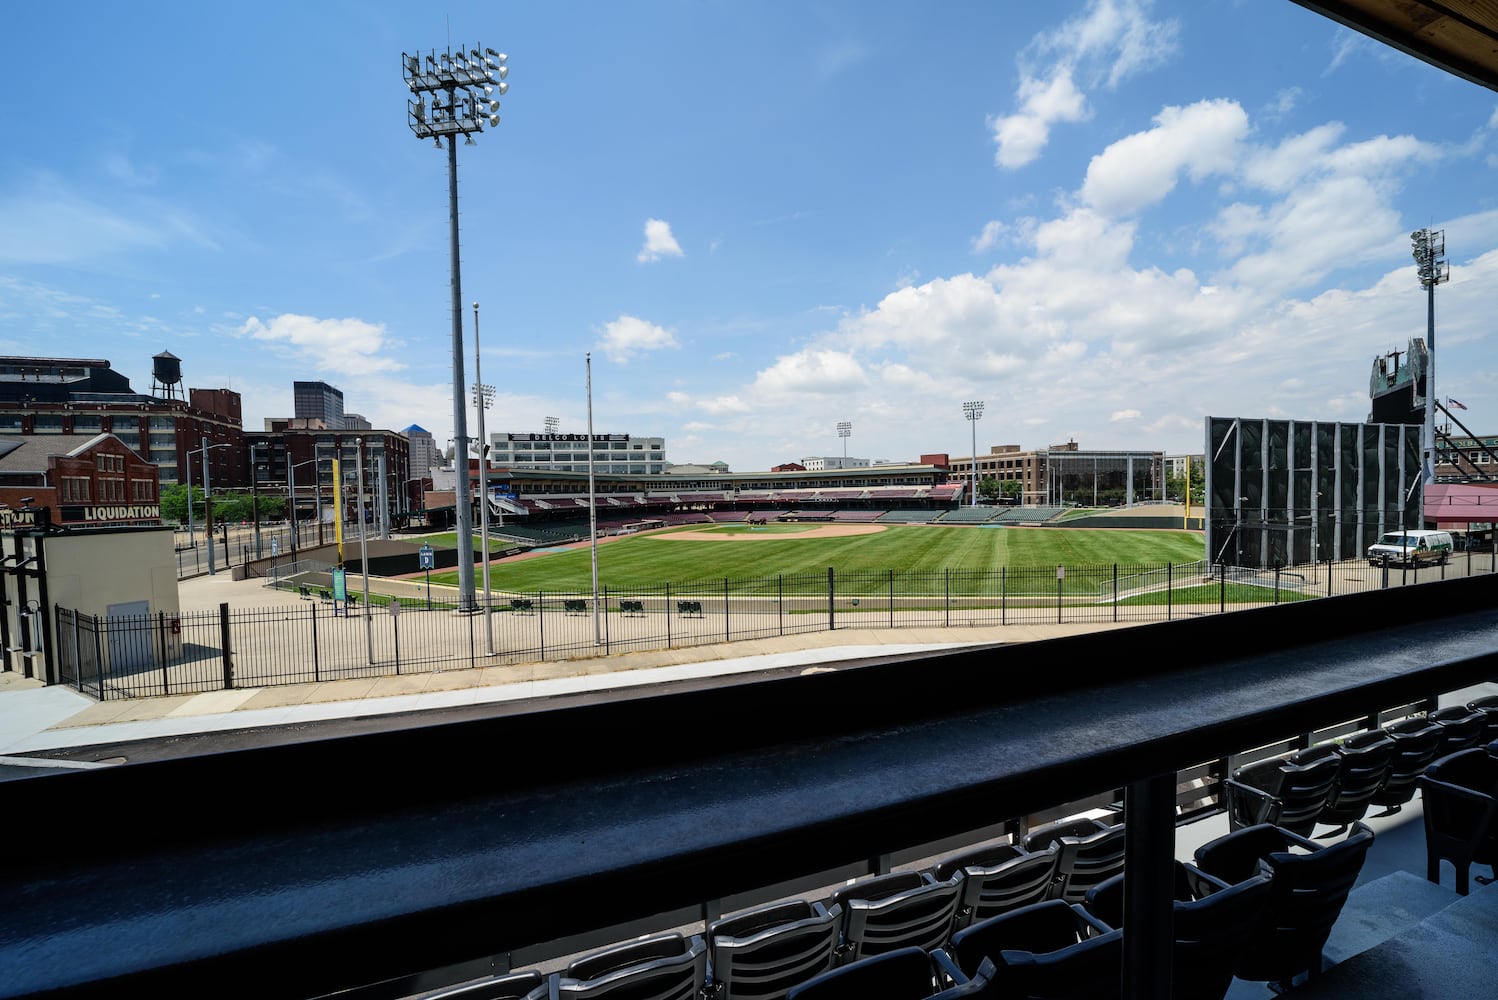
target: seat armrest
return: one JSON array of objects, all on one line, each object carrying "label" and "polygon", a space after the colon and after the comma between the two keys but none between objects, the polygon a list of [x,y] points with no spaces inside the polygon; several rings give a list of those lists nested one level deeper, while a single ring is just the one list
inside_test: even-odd
[{"label": "seat armrest", "polygon": [[1078,919],[1081,937],[1094,937],[1111,931],[1115,929],[1089,912],[1083,906],[1076,904],[1071,904],[1071,908]]},{"label": "seat armrest", "polygon": [[[969,981],[969,977],[963,973],[955,960],[943,949],[939,948],[930,952],[931,959],[939,977],[954,985],[963,985]],[[991,964],[987,958],[976,971],[980,976],[983,972],[982,964]],[[989,976],[991,977],[994,970],[990,969]]]}]

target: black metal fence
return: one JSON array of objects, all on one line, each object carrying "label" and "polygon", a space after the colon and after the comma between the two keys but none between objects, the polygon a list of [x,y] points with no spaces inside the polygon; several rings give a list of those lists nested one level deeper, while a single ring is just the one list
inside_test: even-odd
[{"label": "black metal fence", "polygon": [[450,588],[424,589],[417,581],[376,581],[387,593],[349,593],[349,600],[335,600],[331,588],[293,577],[280,579],[288,594],[282,605],[147,616],[96,617],[59,607],[55,616],[60,679],[101,700],[527,663],[843,629],[946,628],[1161,621],[1495,571],[1493,553],[1461,553],[1446,564],[1412,568],[1369,565],[1362,561],[1327,563],[1257,572],[1207,564],[1004,568],[980,571],[815,573],[740,580],[716,579],[587,593],[548,591],[505,593],[466,612],[456,606]]}]

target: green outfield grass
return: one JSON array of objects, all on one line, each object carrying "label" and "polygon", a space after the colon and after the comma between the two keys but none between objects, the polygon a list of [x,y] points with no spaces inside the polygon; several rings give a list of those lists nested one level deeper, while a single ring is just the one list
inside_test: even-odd
[{"label": "green outfield grass", "polygon": [[[690,581],[767,579],[779,576],[824,575],[830,566],[841,577],[887,573],[924,574],[939,582],[946,576],[1006,570],[1041,581],[1054,579],[1054,566],[1068,566],[1067,591],[1083,595],[1102,576],[1071,571],[1073,567],[1130,567],[1196,562],[1204,557],[1201,535],[1177,530],[984,528],[925,526],[890,526],[878,533],[836,538],[800,538],[820,525],[802,524],[749,529],[741,525],[695,526],[610,540],[597,546],[600,584],[614,590]],[[590,552],[586,545],[529,559],[491,562],[492,588],[508,592],[581,591],[591,588]],[[719,541],[673,539],[679,532],[707,530],[725,536]],[[433,583],[456,584],[457,571],[432,574]],[[732,538],[752,531],[754,540]]]}]

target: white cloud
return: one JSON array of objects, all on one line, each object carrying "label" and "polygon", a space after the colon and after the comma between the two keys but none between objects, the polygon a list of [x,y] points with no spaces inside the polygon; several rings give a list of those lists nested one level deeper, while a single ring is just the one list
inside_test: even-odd
[{"label": "white cloud", "polygon": [[998,149],[995,155],[995,164],[1010,169],[1022,167],[1034,161],[1048,144],[1050,127],[1054,122],[1081,122],[1088,117],[1085,97],[1075,86],[1067,69],[1059,67],[1049,79],[1024,78],[1019,87],[1020,110],[1014,114],[994,119],[991,124]]},{"label": "white cloud", "polygon": [[648,218],[644,227],[645,242],[637,255],[637,261],[643,263],[656,261],[665,256],[680,257],[685,256],[673,234],[669,223],[663,220]]},{"label": "white cloud", "polygon": [[972,253],[981,253],[996,246],[1000,237],[1007,228],[1003,222],[993,219],[985,224],[980,234],[972,239]]},{"label": "white cloud", "polygon": [[781,357],[772,366],[756,374],[754,385],[755,393],[765,393],[773,397],[803,393],[830,394],[865,387],[868,382],[867,373],[850,352],[828,349],[812,349]]},{"label": "white cloud", "polygon": [[1166,107],[1155,118],[1156,127],[1118,140],[1092,159],[1080,194],[1085,202],[1110,215],[1129,214],[1160,201],[1175,187],[1179,175],[1184,172],[1194,181],[1231,171],[1238,160],[1240,144],[1249,132],[1248,117],[1234,101],[1209,100],[1182,107]]},{"label": "white cloud", "polygon": [[1012,170],[1034,161],[1047,145],[1052,124],[1085,121],[1089,115],[1084,87],[1115,87],[1127,77],[1157,66],[1175,52],[1179,27],[1176,21],[1149,19],[1150,0],[1092,0],[1087,9],[1051,34],[1037,35],[1021,56],[1020,81],[1016,95],[1018,111],[990,120],[998,150],[994,161],[1000,166]]},{"label": "white cloud", "polygon": [[1109,418],[1110,422],[1122,422],[1136,420],[1143,415],[1140,410],[1131,408],[1113,412]]},{"label": "white cloud", "polygon": [[599,347],[612,360],[618,363],[625,363],[638,353],[668,348],[678,348],[679,344],[672,331],[634,316],[622,315],[604,326]]},{"label": "white cloud", "polygon": [[267,323],[252,315],[237,331],[237,335],[272,344],[311,364],[324,372],[363,375],[401,370],[404,366],[394,358],[382,356],[381,352],[392,345],[387,340],[384,326],[353,318],[325,319],[288,313],[271,318]]}]

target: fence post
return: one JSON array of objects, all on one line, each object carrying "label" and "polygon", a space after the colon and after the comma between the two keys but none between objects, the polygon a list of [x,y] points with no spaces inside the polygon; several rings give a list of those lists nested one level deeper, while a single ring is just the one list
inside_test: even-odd
[{"label": "fence post", "polygon": [[828,631],[835,630],[835,609],[834,605],[835,595],[835,579],[833,567],[828,567],[827,576],[827,596],[828,618]]},{"label": "fence post", "polygon": [[95,651],[95,666],[98,682],[98,697],[101,702],[106,699],[103,680],[104,670],[104,664],[101,641],[100,620],[99,616],[92,616],[93,626],[93,635]]},{"label": "fence post", "polygon": [[1333,559],[1328,556],[1327,563],[1327,596],[1330,597],[1333,595],[1333,586],[1332,575]]},{"label": "fence post", "polygon": [[603,615],[602,613],[603,623],[604,651],[607,656],[610,649],[610,624],[608,612],[610,601],[608,594],[607,585],[605,584],[602,591]]},{"label": "fence post", "polygon": [[725,642],[730,642],[729,603],[729,579],[725,577],[723,583],[723,602],[725,633]]},{"label": "fence post", "polygon": [[1116,562],[1113,565],[1113,587],[1112,616],[1115,623],[1118,621],[1118,566]]},{"label": "fence post", "polygon": [[893,568],[889,569],[888,596],[889,600],[888,615],[889,625],[890,629],[894,629],[894,573]]},{"label": "fence post", "polygon": [[1220,563],[1220,602],[1219,613],[1225,613],[1225,589],[1226,567],[1226,563]]},{"label": "fence post", "polygon": [[317,604],[313,603],[308,607],[311,614],[312,636],[312,647],[314,667],[314,681],[320,683],[320,662],[318,649]]},{"label": "fence post", "polygon": [[944,569],[944,621],[945,627],[950,627],[951,594],[950,593],[950,566]]},{"label": "fence post", "polygon": [[1173,602],[1173,572],[1172,565],[1168,561],[1166,566],[1167,588],[1167,621],[1172,620]]},{"label": "fence post", "polygon": [[1007,565],[1001,568],[1001,625],[1007,626]]},{"label": "fence post", "polygon": [[222,653],[222,663],[224,690],[233,689],[231,638],[229,614],[229,605],[225,602],[220,602],[219,609]]},{"label": "fence post", "polygon": [[159,610],[157,626],[158,641],[157,643],[161,666],[163,689],[163,694],[169,694],[169,675],[167,665],[165,631],[165,613]]},{"label": "fence post", "polygon": [[777,614],[778,632],[782,637],[784,634],[784,603],[783,574],[777,574]]},{"label": "fence post", "polygon": [[664,604],[664,610],[666,622],[666,644],[669,649],[672,643],[671,632],[671,590],[669,581],[666,581],[664,588],[665,599]]},{"label": "fence post", "polygon": [[1281,567],[1277,558],[1274,565],[1273,605],[1277,606],[1279,602]]},{"label": "fence post", "polygon": [[536,613],[538,620],[539,642],[540,646],[539,655],[539,659],[544,661],[545,657],[545,630],[544,625],[545,621],[544,608],[544,589],[538,589],[536,603]]}]

